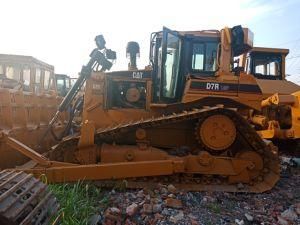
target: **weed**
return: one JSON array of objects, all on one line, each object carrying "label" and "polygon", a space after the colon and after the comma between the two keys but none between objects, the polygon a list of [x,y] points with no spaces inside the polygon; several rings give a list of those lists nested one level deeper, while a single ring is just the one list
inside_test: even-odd
[{"label": "weed", "polygon": [[218,214],[221,212],[221,209],[219,205],[215,203],[211,203],[207,205],[207,208],[211,211]]},{"label": "weed", "polygon": [[60,214],[62,214],[61,223],[63,225],[87,225],[90,217],[96,213],[97,209],[97,199],[99,199],[100,189],[90,184],[86,184],[82,182],[78,182],[75,184],[59,184],[49,185],[49,187],[57,198],[59,202],[60,206]]}]

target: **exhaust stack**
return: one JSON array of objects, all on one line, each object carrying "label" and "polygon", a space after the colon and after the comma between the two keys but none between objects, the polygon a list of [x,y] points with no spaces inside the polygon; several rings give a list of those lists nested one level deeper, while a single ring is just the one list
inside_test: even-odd
[{"label": "exhaust stack", "polygon": [[130,60],[130,62],[128,64],[128,70],[137,70],[136,58],[139,57],[140,53],[140,48],[138,43],[133,41],[127,43],[126,51],[126,55]]}]

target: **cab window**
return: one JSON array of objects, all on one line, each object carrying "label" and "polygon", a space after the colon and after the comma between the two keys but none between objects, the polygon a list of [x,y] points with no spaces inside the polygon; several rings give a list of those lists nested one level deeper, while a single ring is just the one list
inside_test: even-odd
[{"label": "cab window", "polygon": [[50,73],[49,87],[50,90],[54,90],[58,89],[55,83],[54,78]]},{"label": "cab window", "polygon": [[280,55],[269,55],[263,54],[265,55],[258,55],[252,56],[252,69],[254,76],[260,79],[282,79],[281,70],[281,65],[282,61]]},{"label": "cab window", "polygon": [[192,46],[192,71],[197,72],[215,72],[217,68],[216,62],[217,54],[218,43],[216,42],[209,42],[207,43],[193,43]]},{"label": "cab window", "polygon": [[170,98],[175,98],[176,94],[176,90],[178,78],[179,71],[180,55],[181,43],[180,38],[170,33],[167,33],[167,45],[165,59],[163,70],[163,97]]},{"label": "cab window", "polygon": [[279,69],[278,62],[271,62],[261,61],[257,60],[256,62],[255,69],[255,73],[258,74],[273,76],[275,76],[279,74]]},{"label": "cab window", "polygon": [[29,86],[30,82],[30,70],[31,69],[27,68],[23,70],[23,77],[24,85]]},{"label": "cab window", "polygon": [[34,91],[35,93],[39,93],[41,90],[41,69],[37,68],[36,68],[34,80]]},{"label": "cab window", "polygon": [[65,83],[67,91],[68,90],[70,89],[70,78],[66,77]]},{"label": "cab window", "polygon": [[57,81],[57,89],[60,91],[64,89],[65,87],[65,80],[63,79],[58,78]]},{"label": "cab window", "polygon": [[6,68],[6,77],[10,79],[14,79],[19,80],[15,78],[18,78],[18,76],[17,72],[14,67],[10,66],[9,66],[7,67]]},{"label": "cab window", "polygon": [[50,77],[50,71],[45,71],[44,76],[44,89],[47,90],[49,89]]},{"label": "cab window", "polygon": [[193,47],[192,65],[192,69],[195,70],[203,70],[204,68],[204,44],[194,44]]},{"label": "cab window", "polygon": [[35,84],[38,85],[40,84],[41,76],[41,71],[38,67],[36,70],[35,79]]}]

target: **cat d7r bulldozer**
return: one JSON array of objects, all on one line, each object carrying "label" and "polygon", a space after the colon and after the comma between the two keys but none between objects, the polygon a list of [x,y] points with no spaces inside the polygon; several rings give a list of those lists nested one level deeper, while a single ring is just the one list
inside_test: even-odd
[{"label": "cat d7r bulldozer", "polygon": [[239,192],[263,192],[272,188],[278,180],[280,171],[277,149],[271,142],[264,139],[257,132],[256,127],[265,117],[262,111],[262,102],[266,97],[255,76],[244,72],[244,67],[234,66],[236,57],[250,52],[253,47],[253,34],[249,29],[236,26],[231,28],[225,28],[220,31],[213,30],[176,32],[166,28],[159,32],[152,33],[150,44],[150,65],[143,69],[137,69],[136,57],[139,53],[139,45],[135,42],[129,42],[127,46],[127,54],[130,59],[127,71],[105,72],[112,67],[112,62],[116,57],[116,53],[105,47],[106,43],[102,35],[96,37],[97,48],[91,52],[89,63],[81,69],[80,76],[65,97],[55,115],[49,124],[49,128],[44,136],[49,135],[52,126],[63,111],[71,107],[75,112],[79,108],[74,108],[71,103],[85,82],[85,88],[82,110],[82,121],[79,132],[65,137],[45,155],[41,155],[10,137],[2,137],[10,145],[33,160],[20,169],[38,176],[46,176],[49,182],[73,182],[79,180],[100,180],[102,185],[109,185],[125,180],[127,187],[140,187],[160,183],[172,183],[187,190],[207,190]]}]

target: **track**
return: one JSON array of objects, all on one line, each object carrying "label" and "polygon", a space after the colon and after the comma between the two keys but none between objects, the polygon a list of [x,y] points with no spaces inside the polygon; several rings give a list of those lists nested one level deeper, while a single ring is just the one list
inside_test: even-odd
[{"label": "track", "polygon": [[[156,118],[140,119],[142,120],[117,125],[97,130],[95,137],[95,141],[99,146],[103,143],[111,143],[118,142],[119,138],[126,136],[129,132],[134,132],[139,128],[146,129],[154,129],[163,125],[174,124],[192,120],[197,121],[204,117],[215,114],[220,114],[225,115],[232,119],[235,125],[243,145],[241,149],[236,149],[233,158],[238,158],[243,152],[245,148],[258,154],[262,159],[264,165],[260,169],[250,173],[251,181],[249,184],[240,185],[228,183],[228,177],[204,174],[178,174],[173,176],[147,177],[130,179],[126,179],[126,186],[131,187],[138,187],[149,186],[149,183],[166,183],[170,182],[174,183],[178,186],[187,190],[214,190],[238,192],[262,192],[271,189],[278,180],[280,171],[279,166],[279,162],[277,152],[277,148],[269,142],[263,140],[243,117],[233,110],[220,107],[204,107],[206,108],[187,110],[180,113],[174,113]],[[75,149],[79,138],[78,137],[70,137],[66,139],[54,148],[53,151],[60,154],[61,156],[71,149]],[[105,186],[115,185],[116,182],[106,181],[100,181]]]},{"label": "track", "polygon": [[56,213],[59,207],[55,197],[47,190],[47,185],[35,178],[31,174],[27,174],[23,172],[17,172],[5,170],[0,172],[0,225],[46,225],[50,224],[51,217]]}]

